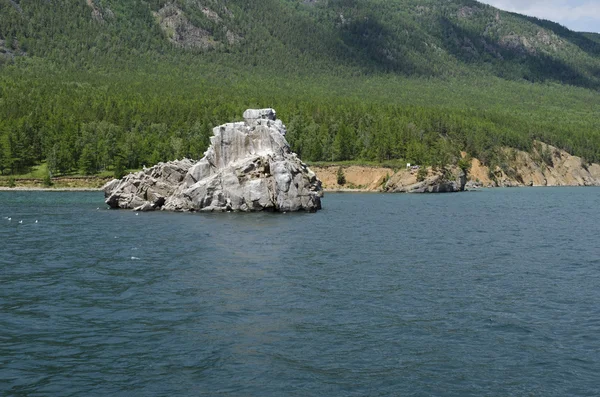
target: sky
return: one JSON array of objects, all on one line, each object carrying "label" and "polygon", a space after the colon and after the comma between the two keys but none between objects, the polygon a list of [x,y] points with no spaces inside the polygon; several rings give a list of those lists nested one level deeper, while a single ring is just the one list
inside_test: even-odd
[{"label": "sky", "polygon": [[557,22],[567,27],[571,30],[600,33],[600,0],[479,0],[479,1],[496,7],[505,10],[549,20]]}]

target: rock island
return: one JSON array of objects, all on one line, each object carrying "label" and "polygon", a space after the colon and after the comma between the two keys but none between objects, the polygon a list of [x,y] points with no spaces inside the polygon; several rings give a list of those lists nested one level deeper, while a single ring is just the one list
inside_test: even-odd
[{"label": "rock island", "polygon": [[103,187],[107,204],[112,208],[132,209],[138,211],[168,210],[175,211],[276,211],[280,212],[297,211],[313,212],[321,209],[322,188],[320,179],[291,150],[285,137],[286,129],[281,120],[277,119],[275,109],[249,109],[243,114],[244,122],[229,123],[214,128],[211,143],[203,158],[196,162],[186,159],[162,163],[108,183]]}]

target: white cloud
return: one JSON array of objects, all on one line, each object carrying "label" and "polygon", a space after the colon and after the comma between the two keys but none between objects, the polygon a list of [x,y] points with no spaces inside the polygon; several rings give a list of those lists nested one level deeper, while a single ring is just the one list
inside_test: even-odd
[{"label": "white cloud", "polygon": [[492,5],[501,9],[550,20],[560,23],[574,30],[600,31],[600,5],[597,0],[480,0],[481,2]]}]

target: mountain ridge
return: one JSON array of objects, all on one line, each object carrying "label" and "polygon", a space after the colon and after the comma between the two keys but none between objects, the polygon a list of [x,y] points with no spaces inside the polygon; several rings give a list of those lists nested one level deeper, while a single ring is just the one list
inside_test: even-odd
[{"label": "mountain ridge", "polygon": [[600,82],[600,43],[594,35],[574,32],[556,23],[503,11],[472,0],[454,0],[449,2],[437,0],[329,0],[325,1],[271,0],[250,3],[240,0],[161,0],[124,2],[120,0],[82,0],[71,6],[55,0],[43,2],[0,0],[0,39],[5,52],[15,51],[60,61],[76,56],[96,59],[147,55],[169,61],[181,56],[191,58],[211,51],[219,63],[228,55],[258,63],[261,67],[285,68],[293,72],[293,66],[271,59],[270,64],[258,59],[257,54],[274,55],[282,53],[303,67],[340,66],[368,73],[390,72],[410,76],[448,77],[483,73],[513,80],[551,81],[596,88]]}]

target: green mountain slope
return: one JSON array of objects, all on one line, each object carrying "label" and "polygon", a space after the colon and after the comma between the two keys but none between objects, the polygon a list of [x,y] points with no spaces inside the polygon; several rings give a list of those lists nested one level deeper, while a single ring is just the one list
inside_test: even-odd
[{"label": "green mountain slope", "polygon": [[599,35],[573,32],[557,24],[501,11],[471,0],[79,0],[67,2],[56,0],[0,0],[0,173],[18,173],[44,160],[54,173],[115,171],[176,157],[202,155],[212,126],[238,117],[247,106],[275,106],[289,125],[291,145],[307,160],[407,160],[414,163],[442,164],[456,162],[462,149],[488,162],[503,165],[499,147],[506,145],[528,150],[533,139],[540,139],[593,161],[600,161],[600,128],[597,89],[600,83],[600,44]]},{"label": "green mountain slope", "polygon": [[358,68],[364,72],[391,72],[412,76],[458,76],[484,73],[515,80],[544,81],[549,80],[595,88],[600,80],[600,45],[594,36],[573,32],[555,23],[504,12],[471,0],[442,1],[438,0],[267,0],[252,2],[241,0],[150,0],[81,0],[77,2],[17,0],[0,0],[0,34],[5,52],[30,54],[88,67],[120,59],[159,58],[172,61],[188,54],[203,55],[210,51],[220,64],[232,58],[236,61],[294,71],[299,68]]}]

